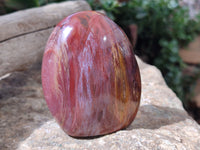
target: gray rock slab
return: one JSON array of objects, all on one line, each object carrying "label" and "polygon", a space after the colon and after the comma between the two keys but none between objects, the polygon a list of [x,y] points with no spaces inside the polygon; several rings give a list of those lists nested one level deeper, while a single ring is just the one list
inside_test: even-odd
[{"label": "gray rock slab", "polygon": [[142,82],[142,94],[140,107],[137,115],[135,119],[129,127],[125,129],[108,135],[92,138],[79,139],[71,137],[64,133],[55,121],[56,120],[51,120],[45,123],[40,127],[34,130],[32,134],[25,140],[20,143],[17,150],[58,150],[71,149],[75,150],[84,149],[93,149],[104,150],[108,149],[115,150],[127,149],[147,150],[151,149],[156,150],[200,150],[200,127],[186,112],[183,108],[181,101],[177,97],[170,88],[168,88],[162,76],[160,71],[155,67],[144,63],[138,58],[137,58],[140,69]]}]

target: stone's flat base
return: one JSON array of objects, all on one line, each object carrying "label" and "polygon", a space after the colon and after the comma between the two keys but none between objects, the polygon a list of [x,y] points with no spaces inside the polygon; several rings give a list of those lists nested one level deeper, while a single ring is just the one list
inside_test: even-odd
[{"label": "stone's flat base", "polygon": [[172,91],[166,85],[159,70],[153,66],[148,65],[137,59],[140,67],[142,82],[142,95],[141,104],[136,118],[128,128],[111,134],[99,137],[93,138],[89,138],[81,139],[73,138],[64,133],[57,124],[54,120],[49,121],[44,124],[39,128],[34,131],[27,139],[20,143],[18,150],[47,150],[51,149],[55,150],[66,149],[98,149],[102,150],[109,149],[115,150],[128,149],[139,149],[144,150],[149,149],[172,150],[180,149],[181,150],[187,149],[192,150],[200,150],[200,127],[192,118],[188,116],[186,112],[183,108],[181,102]]}]

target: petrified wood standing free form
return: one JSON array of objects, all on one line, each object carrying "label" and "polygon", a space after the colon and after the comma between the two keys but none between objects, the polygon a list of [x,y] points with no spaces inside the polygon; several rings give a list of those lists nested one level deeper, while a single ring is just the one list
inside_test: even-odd
[{"label": "petrified wood standing free form", "polygon": [[52,114],[56,119],[59,124],[66,133],[72,136],[79,137],[93,136],[107,134],[121,129],[126,127],[132,122],[136,115],[139,106],[141,91],[141,85],[139,69],[129,41],[123,31],[111,20],[107,17],[99,13],[92,11],[86,11],[84,12],[80,12],[67,17],[56,26],[47,43],[43,58],[42,71],[42,82],[45,99]]}]

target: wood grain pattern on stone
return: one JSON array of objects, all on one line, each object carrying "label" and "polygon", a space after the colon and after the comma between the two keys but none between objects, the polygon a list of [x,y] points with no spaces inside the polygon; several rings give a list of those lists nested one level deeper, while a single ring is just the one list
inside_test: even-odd
[{"label": "wood grain pattern on stone", "polygon": [[61,20],[67,16],[78,11],[89,10],[91,9],[88,3],[80,0],[81,1],[71,1],[60,3],[47,5],[42,7],[29,9],[2,16],[0,18],[0,76],[13,71],[18,70],[24,69],[27,65],[32,63],[36,60],[41,59],[46,42],[54,26]]},{"label": "wood grain pattern on stone", "polygon": [[111,133],[126,127],[132,122],[136,115],[140,103],[141,87],[141,83],[139,69],[129,41],[122,29],[110,19],[106,16],[94,11],[83,11],[71,15],[62,20],[55,28],[50,36],[44,53],[42,67],[42,82],[45,99],[51,112],[63,130],[69,135],[77,137],[96,136]]},{"label": "wood grain pattern on stone", "polygon": [[64,149],[68,150],[72,149],[77,150],[93,149],[104,150],[110,149],[112,150],[131,149],[149,150],[147,149],[174,150],[200,150],[200,127],[187,113],[184,109],[180,100],[176,96],[171,89],[168,88],[162,76],[160,71],[155,67],[144,63],[138,58],[137,59],[141,73],[142,85],[142,93],[141,104],[137,115],[134,121],[128,128],[109,135],[103,136],[97,138],[89,139],[78,139],[67,136],[55,121],[56,120],[52,120],[45,123],[40,127],[33,131],[33,133],[26,139],[19,144],[18,150],[35,150]]}]

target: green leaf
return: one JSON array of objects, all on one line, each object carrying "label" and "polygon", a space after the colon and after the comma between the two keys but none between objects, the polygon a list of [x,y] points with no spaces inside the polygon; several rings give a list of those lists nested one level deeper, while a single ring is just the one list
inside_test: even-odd
[{"label": "green leaf", "polygon": [[138,13],[136,16],[137,19],[142,19],[146,17],[147,15],[147,13],[145,12],[140,12],[142,13]]}]

